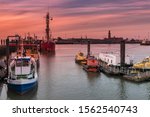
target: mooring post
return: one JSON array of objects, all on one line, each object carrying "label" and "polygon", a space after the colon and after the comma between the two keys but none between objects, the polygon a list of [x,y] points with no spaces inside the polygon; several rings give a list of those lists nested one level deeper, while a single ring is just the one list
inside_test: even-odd
[{"label": "mooring post", "polygon": [[7,60],[6,59],[7,68],[7,78],[9,75],[9,38],[7,38],[6,41],[6,52],[7,56],[6,54]]},{"label": "mooring post", "polygon": [[87,52],[87,56],[90,56],[90,41],[88,40]]},{"label": "mooring post", "polygon": [[123,41],[125,40],[121,41],[120,46],[120,63],[121,67],[124,67],[125,65],[125,41]]},{"label": "mooring post", "polygon": [[40,39],[39,44],[39,49],[40,53],[42,50],[41,49],[41,45],[42,41]]}]

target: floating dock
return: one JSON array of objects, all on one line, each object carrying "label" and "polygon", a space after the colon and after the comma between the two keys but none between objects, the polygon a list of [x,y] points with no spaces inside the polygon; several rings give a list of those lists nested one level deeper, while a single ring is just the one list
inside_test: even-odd
[{"label": "floating dock", "polygon": [[105,62],[101,60],[99,60],[99,68],[101,72],[112,75],[118,75],[116,76],[121,75],[122,75],[126,73],[125,69],[126,70],[127,69],[122,68],[119,66],[115,66],[109,65]]},{"label": "floating dock", "polygon": [[124,75],[123,78],[131,81],[139,82],[150,81],[150,71],[145,71],[145,72],[131,73]]},{"label": "floating dock", "polygon": [[120,59],[119,61],[121,62],[116,62],[117,60],[116,61],[116,56],[115,56],[111,54],[106,54],[105,58],[104,56],[103,58],[102,53],[99,57],[99,68],[101,72],[111,75],[119,76],[124,77],[122,78],[128,80],[132,81],[137,82],[149,81],[150,79],[150,69],[146,68],[144,68],[144,67],[140,69],[138,68],[134,68],[134,66],[132,62],[133,61],[128,60],[127,62],[126,58],[127,59],[125,55],[125,42],[121,42],[120,47]]},{"label": "floating dock", "polygon": [[112,75],[115,76],[119,76],[124,79],[135,82],[139,82],[150,81],[150,69],[143,69],[139,70],[131,67],[127,67],[113,66],[108,66],[105,62],[101,61],[100,60],[100,65],[99,67],[100,71],[106,74]]}]

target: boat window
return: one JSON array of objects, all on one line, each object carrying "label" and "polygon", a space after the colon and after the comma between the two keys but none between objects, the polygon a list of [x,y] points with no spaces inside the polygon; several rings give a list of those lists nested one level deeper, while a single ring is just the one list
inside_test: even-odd
[{"label": "boat window", "polygon": [[16,66],[22,66],[22,62],[20,61],[16,61]]},{"label": "boat window", "polygon": [[17,67],[22,66],[29,66],[29,61],[25,60],[17,60],[16,62],[16,66],[19,66]]},{"label": "boat window", "polygon": [[29,61],[25,60],[21,61],[23,62],[23,66],[28,66],[29,65]]}]

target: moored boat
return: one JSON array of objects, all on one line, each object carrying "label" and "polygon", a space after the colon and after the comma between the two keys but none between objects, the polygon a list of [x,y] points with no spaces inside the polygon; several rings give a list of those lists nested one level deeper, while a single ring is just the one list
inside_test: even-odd
[{"label": "moored boat", "polygon": [[87,71],[88,72],[99,72],[99,63],[97,59],[93,56],[89,56],[86,58],[86,62],[87,61],[85,65],[83,65],[83,69]]},{"label": "moored boat", "polygon": [[23,57],[15,57],[10,64],[9,70],[8,87],[10,89],[11,89],[20,94],[23,94],[29,91],[37,85],[37,81],[38,79],[36,63],[34,58],[27,56]]},{"label": "moored boat", "polygon": [[75,62],[79,64],[86,64],[87,60],[86,61],[86,56],[83,56],[85,55],[81,52],[80,52],[76,54],[75,58]]},{"label": "moored boat", "polygon": [[134,64],[133,67],[133,68],[138,69],[149,69],[150,71],[150,57],[147,57],[145,58],[140,62]]},{"label": "moored boat", "polygon": [[55,43],[53,39],[52,38],[52,33],[51,29],[49,25],[49,21],[54,19],[51,17],[50,18],[49,11],[46,15],[46,31],[45,29],[46,33],[46,38],[47,40],[46,41],[42,41],[41,44],[41,51],[46,52],[50,52],[55,53]]},{"label": "moored boat", "polygon": [[53,41],[45,41],[47,42],[42,42],[41,45],[41,51],[44,51],[47,52],[45,51],[50,52],[55,52],[55,42]]}]

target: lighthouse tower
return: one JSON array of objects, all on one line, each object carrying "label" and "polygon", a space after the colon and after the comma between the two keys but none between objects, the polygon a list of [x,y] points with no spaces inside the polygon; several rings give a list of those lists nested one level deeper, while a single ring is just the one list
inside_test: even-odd
[{"label": "lighthouse tower", "polygon": [[108,39],[111,39],[111,31],[109,29],[108,34]]}]

